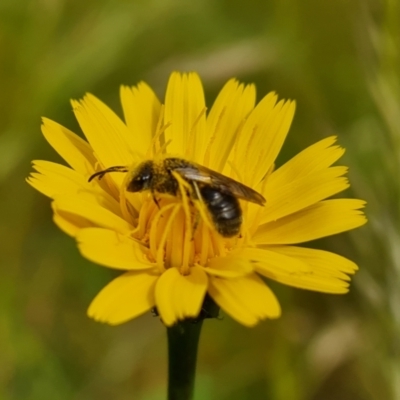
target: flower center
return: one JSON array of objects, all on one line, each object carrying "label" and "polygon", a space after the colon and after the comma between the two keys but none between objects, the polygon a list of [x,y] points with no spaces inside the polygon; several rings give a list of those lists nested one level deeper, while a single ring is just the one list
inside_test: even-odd
[{"label": "flower center", "polygon": [[238,238],[228,239],[218,234],[209,221],[205,221],[206,216],[198,210],[199,206],[193,204],[188,195],[184,194],[182,198],[168,195],[157,194],[157,205],[150,193],[143,204],[139,213],[138,225],[133,236],[142,243],[146,249],[146,255],[149,261],[156,264],[162,273],[167,268],[175,267],[184,275],[190,274],[190,267],[196,265],[206,266],[208,260],[214,257],[225,256],[229,249],[237,242]]}]

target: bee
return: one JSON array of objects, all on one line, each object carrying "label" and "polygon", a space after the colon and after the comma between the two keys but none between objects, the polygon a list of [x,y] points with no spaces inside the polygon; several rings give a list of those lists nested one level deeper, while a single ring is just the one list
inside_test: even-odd
[{"label": "bee", "polygon": [[126,179],[126,191],[133,192],[150,191],[156,204],[158,205],[155,193],[168,194],[175,196],[179,196],[179,183],[173,173],[178,173],[192,190],[189,194],[193,200],[200,200],[205,204],[214,226],[221,236],[228,238],[236,236],[240,233],[242,221],[242,210],[238,199],[245,200],[263,206],[266,201],[262,195],[251,188],[231,178],[201,165],[180,158],[170,157],[158,161],[150,160],[142,162],[133,169],[125,166],[114,166],[95,173],[89,177],[89,183],[97,176],[100,180],[106,173],[117,172],[125,172],[129,173]]}]

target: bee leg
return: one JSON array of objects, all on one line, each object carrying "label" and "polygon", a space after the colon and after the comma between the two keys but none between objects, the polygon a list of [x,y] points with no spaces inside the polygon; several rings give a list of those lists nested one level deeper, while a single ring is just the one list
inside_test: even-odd
[{"label": "bee leg", "polygon": [[161,208],[158,200],[157,199],[154,191],[151,191],[152,197],[154,202],[159,209]]},{"label": "bee leg", "polygon": [[194,240],[194,236],[199,224],[200,220],[200,213],[196,210],[193,223],[192,231],[192,235],[191,239],[192,241]]},{"label": "bee leg", "polygon": [[[196,211],[195,214],[192,231],[192,240],[194,240],[194,235],[200,221],[200,215],[199,211],[195,208]],[[201,200],[201,196],[199,188],[196,182],[193,182],[192,185],[193,188],[197,199]]]}]

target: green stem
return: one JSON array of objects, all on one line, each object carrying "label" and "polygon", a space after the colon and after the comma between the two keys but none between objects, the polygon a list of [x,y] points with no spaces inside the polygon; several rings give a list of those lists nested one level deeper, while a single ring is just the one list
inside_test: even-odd
[{"label": "green stem", "polygon": [[204,319],[213,318],[217,318],[219,313],[219,308],[207,294],[203,303],[202,310],[197,318],[180,321],[173,326],[167,327],[168,345],[169,364],[168,379],[168,400],[193,400],[195,377],[198,344],[201,330]]},{"label": "green stem", "polygon": [[169,367],[168,394],[168,400],[193,400],[195,376],[197,353],[198,345],[203,319],[197,321],[189,320],[181,321],[171,327],[167,327],[168,343]]}]

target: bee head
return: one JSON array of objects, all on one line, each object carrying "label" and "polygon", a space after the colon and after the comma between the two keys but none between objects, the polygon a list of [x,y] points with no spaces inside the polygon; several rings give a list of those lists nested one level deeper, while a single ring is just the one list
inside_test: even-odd
[{"label": "bee head", "polygon": [[153,176],[153,161],[146,161],[141,164],[136,168],[128,182],[126,189],[129,192],[138,192],[150,189]]}]

